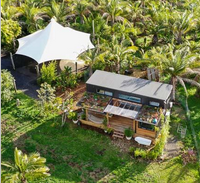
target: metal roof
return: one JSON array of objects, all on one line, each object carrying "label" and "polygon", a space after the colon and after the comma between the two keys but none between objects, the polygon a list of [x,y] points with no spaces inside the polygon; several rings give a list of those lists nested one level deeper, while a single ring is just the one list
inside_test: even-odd
[{"label": "metal roof", "polygon": [[142,96],[144,96],[157,99],[164,100],[168,99],[169,96],[172,90],[172,85],[143,79],[128,76],[109,72],[104,71],[96,70],[86,83],[87,84],[93,85],[106,88],[125,92]]}]

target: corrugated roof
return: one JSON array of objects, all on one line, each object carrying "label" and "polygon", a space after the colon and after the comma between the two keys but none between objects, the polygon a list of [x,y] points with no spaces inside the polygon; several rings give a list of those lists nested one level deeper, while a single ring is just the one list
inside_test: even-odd
[{"label": "corrugated roof", "polygon": [[86,83],[87,84],[89,84],[102,87],[111,89],[125,92],[139,95],[148,97],[162,100],[166,100],[169,96],[171,92],[172,88],[172,85],[143,79],[132,77],[114,73],[104,71],[96,70]]}]

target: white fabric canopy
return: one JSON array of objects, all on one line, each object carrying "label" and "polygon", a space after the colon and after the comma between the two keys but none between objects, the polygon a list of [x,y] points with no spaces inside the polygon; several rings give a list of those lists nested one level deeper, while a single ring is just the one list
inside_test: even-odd
[{"label": "white fabric canopy", "polygon": [[72,29],[67,27],[64,27],[59,24],[53,19],[51,19],[51,21],[45,29],[41,30],[38,31],[32,34],[22,38],[18,39],[19,43],[19,47],[16,53],[17,54],[24,55],[32,58],[38,62],[39,64],[44,62],[46,61],[62,59],[75,60],[78,56],[78,55],[87,50],[90,49],[94,48],[94,45],[91,43],[90,38],[90,34],[85,33],[78,31]]}]

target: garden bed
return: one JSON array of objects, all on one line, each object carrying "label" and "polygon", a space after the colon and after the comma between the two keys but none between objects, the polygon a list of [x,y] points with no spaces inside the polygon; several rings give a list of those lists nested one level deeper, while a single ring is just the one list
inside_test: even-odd
[{"label": "garden bed", "polygon": [[139,112],[137,119],[137,120],[141,121],[146,122],[157,125],[159,122],[161,113],[160,112],[160,108],[158,107],[153,107],[145,105],[143,105],[143,106]]},{"label": "garden bed", "polygon": [[77,105],[82,107],[86,107],[96,111],[103,112],[109,101],[110,101],[111,97],[107,97],[107,96],[100,95],[93,93],[85,92],[83,97],[80,100]]}]

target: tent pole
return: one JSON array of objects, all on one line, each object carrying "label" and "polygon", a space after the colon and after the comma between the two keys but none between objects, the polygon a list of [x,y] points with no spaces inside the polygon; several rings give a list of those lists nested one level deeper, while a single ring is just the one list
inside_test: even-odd
[{"label": "tent pole", "polygon": [[17,89],[15,79],[13,77],[13,84],[15,92],[16,93],[17,93]]},{"label": "tent pole", "polygon": [[37,76],[38,78],[40,76],[39,65],[38,63],[35,68],[36,68]]},{"label": "tent pole", "polygon": [[14,70],[15,70],[15,66],[12,53],[10,51],[10,56],[12,65]]},{"label": "tent pole", "polygon": [[77,61],[76,63],[75,61],[75,67],[76,75],[78,72]]},{"label": "tent pole", "polygon": [[94,24],[94,20],[92,20],[92,24],[93,32],[93,42],[95,39],[95,31]]}]

